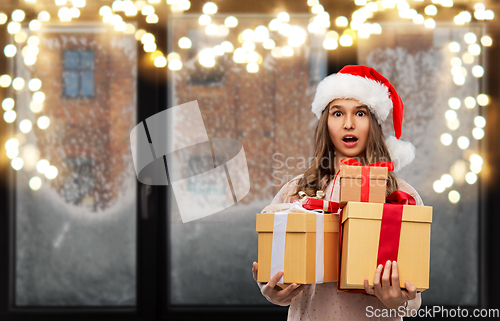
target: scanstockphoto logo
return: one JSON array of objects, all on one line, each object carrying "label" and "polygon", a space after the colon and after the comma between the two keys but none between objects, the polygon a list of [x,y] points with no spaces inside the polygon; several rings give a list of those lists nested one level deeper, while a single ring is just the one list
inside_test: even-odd
[{"label": "scanstockphoto logo", "polygon": [[209,138],[204,124],[197,100],[167,109],[148,118],[134,127],[130,134],[131,148],[136,175],[140,182],[147,185],[171,185],[180,213],[181,218],[184,223],[205,217],[219,212],[240,201],[250,191],[250,183],[247,163],[243,146],[239,140],[226,138]]}]

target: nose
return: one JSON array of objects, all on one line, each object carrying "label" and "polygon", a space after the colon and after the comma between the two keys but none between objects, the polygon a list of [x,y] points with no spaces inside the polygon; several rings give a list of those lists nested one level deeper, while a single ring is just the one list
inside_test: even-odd
[{"label": "nose", "polygon": [[355,127],[353,116],[349,114],[347,114],[345,118],[344,125],[344,129],[354,129]]}]

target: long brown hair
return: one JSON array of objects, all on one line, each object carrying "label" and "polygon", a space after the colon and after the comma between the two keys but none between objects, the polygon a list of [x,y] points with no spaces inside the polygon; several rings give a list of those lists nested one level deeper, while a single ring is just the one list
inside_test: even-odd
[{"label": "long brown hair", "polygon": [[[310,196],[315,196],[318,190],[325,190],[328,185],[334,178],[336,173],[335,166],[335,147],[330,137],[328,126],[329,109],[327,106],[323,111],[316,128],[315,135],[314,159],[298,182],[297,188],[293,194],[287,196],[293,196],[297,195],[299,191],[303,191]],[[386,145],[382,129],[378,123],[375,115],[368,110],[368,114],[370,118],[370,125],[367,144],[365,152],[365,156],[357,159],[363,164],[370,164],[376,162],[392,162],[390,154]],[[386,196],[399,189],[396,177],[393,172],[389,172],[386,192]]]}]

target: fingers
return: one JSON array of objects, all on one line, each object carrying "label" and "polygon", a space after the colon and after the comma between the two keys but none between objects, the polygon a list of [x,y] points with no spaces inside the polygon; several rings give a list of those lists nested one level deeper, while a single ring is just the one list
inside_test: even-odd
[{"label": "fingers", "polygon": [[274,288],[279,280],[280,280],[283,275],[284,272],[282,271],[280,271],[274,275],[268,283],[268,286],[272,288]]},{"label": "fingers", "polygon": [[299,294],[304,290],[299,284],[285,299],[285,301],[290,302],[293,298]]},{"label": "fingers", "polygon": [[392,275],[391,279],[392,281],[392,285],[395,287],[400,288],[399,283],[400,285],[399,277],[398,266],[396,261],[393,261],[392,266]]},{"label": "fingers", "polygon": [[367,279],[364,279],[364,286],[365,290],[368,294],[372,294],[372,296],[375,292],[373,287],[372,289],[369,285],[369,283]]},{"label": "fingers", "polygon": [[408,292],[408,296],[409,300],[412,300],[416,298],[417,294],[416,287],[413,285],[408,281],[406,281],[405,284],[406,289]]},{"label": "fingers", "polygon": [[253,262],[252,273],[253,271],[253,277],[255,281],[257,281],[258,271],[258,264],[257,262]]},{"label": "fingers", "polygon": [[383,269],[383,265],[381,264],[380,263],[375,272],[373,284],[374,284],[374,289],[375,291],[379,291],[381,290],[381,286],[380,282],[382,270]]},{"label": "fingers", "polygon": [[385,265],[382,277],[382,287],[390,287],[390,280],[391,266],[391,262],[392,261],[388,260]]}]

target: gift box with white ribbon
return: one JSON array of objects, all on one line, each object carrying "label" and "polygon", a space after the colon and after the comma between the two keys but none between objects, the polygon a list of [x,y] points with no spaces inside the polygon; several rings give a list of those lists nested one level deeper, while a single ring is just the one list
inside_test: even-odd
[{"label": "gift box with white ribbon", "polygon": [[308,284],[332,282],[336,282],[338,274],[338,240],[339,216],[335,214],[325,214],[320,211],[309,211],[301,207],[299,203],[295,203],[282,207],[287,209],[275,212],[257,214],[256,227],[258,234],[258,281],[266,283],[279,271],[284,271],[284,275],[278,283],[283,284],[295,283],[300,284]]}]

